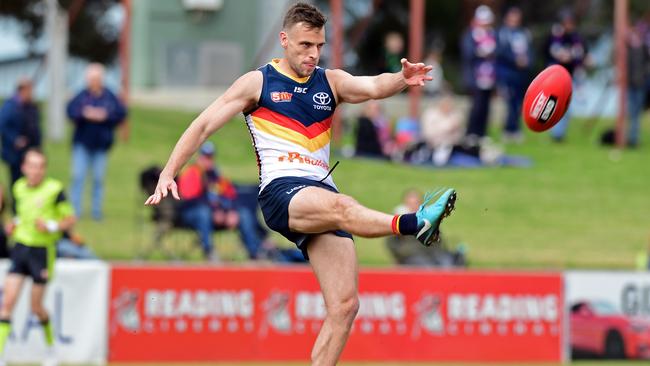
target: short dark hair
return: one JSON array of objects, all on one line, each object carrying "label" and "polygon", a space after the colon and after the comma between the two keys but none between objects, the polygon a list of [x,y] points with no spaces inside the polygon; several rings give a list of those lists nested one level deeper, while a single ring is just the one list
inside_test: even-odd
[{"label": "short dark hair", "polygon": [[283,29],[287,29],[296,24],[301,22],[305,24],[307,27],[321,29],[327,21],[326,17],[319,9],[312,5],[302,2],[298,2],[288,9],[283,21]]},{"label": "short dark hair", "polygon": [[30,86],[33,86],[32,80],[28,78],[24,77],[19,79],[16,85],[16,91],[19,92]]},{"label": "short dark hair", "polygon": [[45,160],[47,163],[47,157],[43,150],[37,147],[31,147],[26,150],[24,156],[23,154],[22,162],[24,163],[26,156],[31,153],[34,154],[36,154],[42,156]]}]

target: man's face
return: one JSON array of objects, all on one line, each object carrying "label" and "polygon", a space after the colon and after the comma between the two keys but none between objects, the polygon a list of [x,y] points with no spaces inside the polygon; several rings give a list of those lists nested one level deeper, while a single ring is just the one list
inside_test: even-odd
[{"label": "man's face", "polygon": [[418,192],[412,191],[407,193],[404,199],[403,203],[409,210],[414,212],[418,210],[420,204],[421,205],[422,203],[421,196]]},{"label": "man's face", "polygon": [[566,17],[568,18],[563,19],[562,24],[566,32],[570,33],[574,31],[576,27],[576,25],[574,19],[572,18]]},{"label": "man's face", "polygon": [[103,85],[104,71],[100,66],[92,65],[87,68],[86,74],[87,88],[94,92],[98,92],[103,89]]},{"label": "man's face", "polygon": [[512,27],[513,28],[518,27],[521,25],[522,15],[520,10],[518,9],[510,9],[506,15],[505,22],[508,27]]},{"label": "man's face", "polygon": [[199,154],[199,156],[196,162],[200,165],[202,169],[207,170],[212,168],[214,164],[213,156],[211,155]]},{"label": "man's face", "polygon": [[282,47],[285,49],[285,57],[293,71],[300,77],[306,77],[311,75],[318,64],[322,47],[325,43],[325,32],[324,27],[320,28],[311,28],[306,26],[301,22],[295,24],[285,31],[280,32],[280,39]]},{"label": "man's face", "polygon": [[25,177],[29,186],[38,186],[43,180],[45,176],[47,164],[46,159],[43,155],[33,152],[28,152],[25,156],[24,160],[21,167],[21,170]]},{"label": "man's face", "polygon": [[33,89],[32,84],[28,83],[22,87],[19,93],[20,99],[24,102],[30,102],[32,101]]}]

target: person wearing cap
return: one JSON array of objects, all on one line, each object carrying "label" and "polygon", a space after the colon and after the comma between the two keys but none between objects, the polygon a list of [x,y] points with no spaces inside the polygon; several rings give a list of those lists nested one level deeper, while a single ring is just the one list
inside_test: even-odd
[{"label": "person wearing cap", "polygon": [[466,133],[467,139],[480,139],[486,135],[489,112],[490,100],[496,84],[496,35],[493,27],[494,15],[491,9],[485,5],[480,5],[476,10],[469,29],[463,35],[461,47],[463,62],[465,84],[472,95],[472,104]]},{"label": "person wearing cap", "polygon": [[[560,23],[552,26],[551,33],[548,38],[545,45],[545,53],[547,65],[559,64],[568,70],[572,76],[575,85],[576,77],[584,68],[589,61],[586,42],[577,30],[576,20],[574,14],[570,10],[566,9],[561,11],[559,15]],[[553,141],[560,142],[564,141],[571,117],[570,107],[562,118],[550,131]]]},{"label": "person wearing cap", "polygon": [[38,107],[33,101],[32,92],[33,86],[31,80],[27,79],[21,79],[17,84],[16,93],[9,99],[5,102],[0,110],[0,132],[2,143],[2,158],[8,165],[10,172],[11,187],[22,175],[21,170],[21,164],[26,151],[31,148],[37,148],[41,146],[41,137],[40,116]]},{"label": "person wearing cap", "polygon": [[520,130],[520,121],[521,109],[527,85],[530,79],[530,69],[532,57],[532,38],[530,32],[522,26],[522,10],[514,5],[505,12],[503,23],[497,33],[497,78],[500,92],[506,101],[508,113],[504,124],[503,141],[523,142],[523,135]]},{"label": "person wearing cap", "polygon": [[200,147],[198,156],[194,162],[186,167],[178,176],[178,185],[179,193],[182,199],[178,206],[179,214],[182,224],[190,227],[198,233],[202,247],[204,257],[209,260],[213,261],[217,261],[218,257],[214,250],[213,239],[212,235],[214,228],[212,211],[210,203],[210,192],[209,188],[210,184],[209,172],[213,171],[213,156],[215,151],[213,143],[207,142]]},{"label": "person wearing cap", "polygon": [[236,188],[231,181],[222,175],[217,168],[214,160],[216,149],[213,143],[209,141],[201,145],[198,156],[195,162],[182,171],[178,178],[179,193],[183,199],[179,205],[179,213],[183,224],[193,228],[199,234],[205,258],[214,261],[218,261],[218,256],[214,248],[212,237],[212,231],[219,228],[232,229],[237,229],[241,240],[250,259],[259,259],[270,243],[265,242],[264,237],[260,232],[256,218],[256,212],[240,202],[239,195]]},{"label": "person wearing cap", "polygon": [[104,67],[97,63],[92,63],[87,67],[86,72],[87,87],[74,97],[67,106],[67,113],[74,126],[72,162],[71,199],[77,218],[82,215],[82,201],[84,181],[89,169],[91,169],[93,185],[92,196],[92,217],[96,220],[101,220],[103,215],[102,209],[104,192],[104,183],[108,152],[114,141],[114,129],[125,120],[127,111],[124,105],[109,89],[104,86]]}]

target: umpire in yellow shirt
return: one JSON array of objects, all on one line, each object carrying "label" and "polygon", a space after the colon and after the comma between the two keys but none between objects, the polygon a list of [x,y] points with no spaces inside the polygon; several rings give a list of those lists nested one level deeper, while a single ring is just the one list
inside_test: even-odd
[{"label": "umpire in yellow shirt", "polygon": [[53,278],[53,268],[56,252],[55,245],[63,231],[70,229],[74,225],[75,219],[72,207],[65,198],[63,185],[57,180],[46,177],[47,159],[41,151],[34,149],[26,151],[21,168],[24,177],[17,180],[13,187],[15,217],[5,228],[15,244],[11,252],[11,265],[4,284],[4,293],[0,310],[0,353],[4,353],[4,347],[10,331],[11,315],[26,276],[33,279],[31,291],[31,310],[38,318],[43,326],[46,343],[52,349],[54,339],[47,312],[43,305],[43,299],[47,282]]}]

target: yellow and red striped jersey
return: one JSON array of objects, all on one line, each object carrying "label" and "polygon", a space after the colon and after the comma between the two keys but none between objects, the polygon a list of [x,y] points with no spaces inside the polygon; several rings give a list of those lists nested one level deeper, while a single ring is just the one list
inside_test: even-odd
[{"label": "yellow and red striped jersey", "polygon": [[[260,191],[275,178],[290,176],[301,177],[319,181],[327,176],[329,169],[329,161],[332,117],[336,106],[334,95],[327,80],[325,69],[317,67],[309,77],[297,78],[284,73],[278,66],[279,60],[275,59],[258,69],[263,73],[263,85],[257,108],[244,114],[257,157],[260,177]],[[336,188],[330,175],[322,182]]]}]

